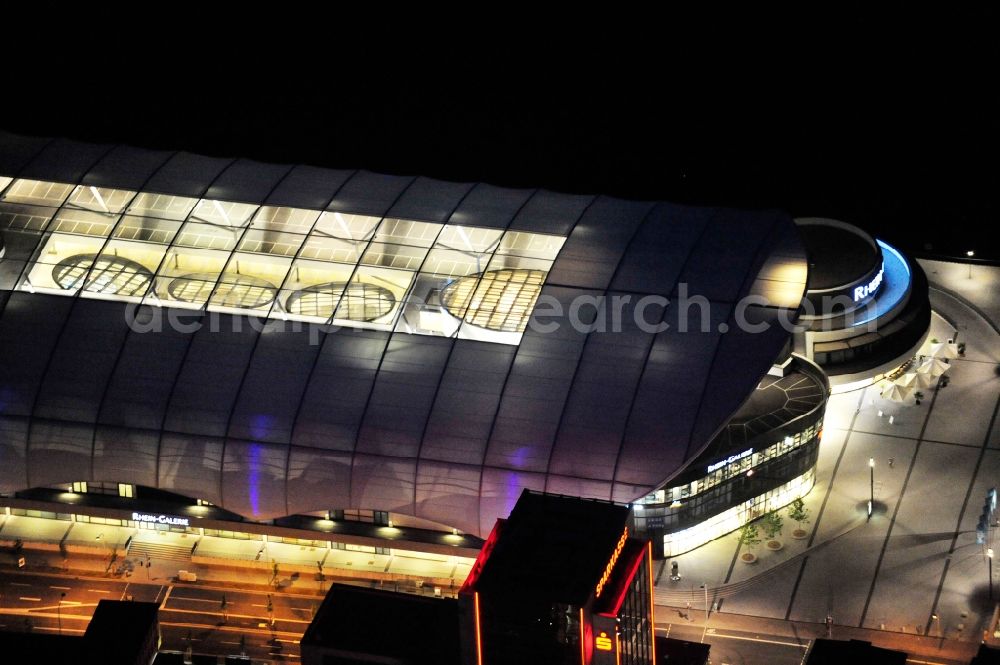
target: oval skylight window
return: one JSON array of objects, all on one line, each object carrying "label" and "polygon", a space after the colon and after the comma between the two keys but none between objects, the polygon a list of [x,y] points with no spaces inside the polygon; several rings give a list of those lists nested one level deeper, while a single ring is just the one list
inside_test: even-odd
[{"label": "oval skylight window", "polygon": [[53,279],[62,289],[71,290],[83,287],[88,292],[129,296],[141,296],[145,294],[152,280],[152,273],[142,265],[129,259],[109,255],[79,254],[62,259],[53,267],[52,274]]},{"label": "oval skylight window", "polygon": [[286,299],[286,308],[289,313],[328,319],[333,318],[363,322],[371,322],[389,314],[395,306],[396,299],[393,293],[384,287],[375,284],[356,282],[331,282],[309,286],[293,293]]},{"label": "oval skylight window", "polygon": [[441,296],[442,303],[452,315],[472,325],[497,332],[523,332],[539,295],[547,273],[541,270],[525,269],[500,269],[462,277],[448,284],[443,290]]}]

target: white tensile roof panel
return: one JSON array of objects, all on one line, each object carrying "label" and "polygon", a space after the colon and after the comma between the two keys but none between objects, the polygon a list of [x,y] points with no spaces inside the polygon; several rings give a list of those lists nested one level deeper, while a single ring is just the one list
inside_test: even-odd
[{"label": "white tensile roof panel", "polygon": [[[85,479],[137,483],[200,498],[256,520],[334,508],[396,511],[485,535],[526,488],[630,502],[649,492],[683,469],[737,410],[784,347],[790,333],[774,326],[766,335],[736,331],[734,303],[747,294],[774,297],[770,305],[749,310],[753,319],[771,321],[795,309],[805,285],[805,257],[791,217],[779,212],[746,212],[433,180],[429,178],[258,163],[251,161],[0,135],[0,176],[168,195],[141,221],[123,219],[115,234],[101,238],[75,219],[117,223],[117,212],[74,209],[73,228],[49,235],[59,202],[0,201],[7,220],[0,313],[0,454],[0,493]],[[255,260],[273,267],[276,303],[244,314],[144,300],[143,317],[181,313],[191,329],[128,330],[124,323],[138,302],[31,290],[23,281],[29,265],[37,265],[49,239],[114,255],[116,243],[143,243],[166,262],[183,245],[192,274],[200,274],[193,256],[218,261],[232,277]],[[366,327],[294,326],[280,317],[289,301],[283,275],[304,283],[311,262],[327,261],[355,281],[360,269],[380,280],[410,274],[428,302],[412,303],[416,288],[400,287],[394,298],[422,315]],[[531,322],[518,341],[499,343],[467,320],[450,333],[413,333],[443,307],[436,299],[451,283],[496,265],[512,274],[546,272],[534,285],[548,304],[530,309]],[[299,209],[282,211],[297,227],[246,226],[259,203]],[[710,302],[704,331],[697,305],[688,309],[690,331],[678,331],[680,285]],[[324,217],[321,242],[308,244],[304,229],[325,209],[342,213]],[[206,196],[229,205],[217,218],[212,199],[180,230],[196,199]],[[506,291],[488,297],[469,295],[496,310],[516,300]],[[644,297],[644,321],[671,325],[659,331],[638,326],[634,315]],[[425,260],[444,274],[428,286],[418,265]],[[617,306],[622,330],[586,329],[597,320],[613,325]],[[572,325],[569,309],[583,299],[593,304],[576,311],[584,327]],[[558,328],[547,333],[534,325],[549,322]],[[393,254],[384,248],[394,243],[407,250]]]}]

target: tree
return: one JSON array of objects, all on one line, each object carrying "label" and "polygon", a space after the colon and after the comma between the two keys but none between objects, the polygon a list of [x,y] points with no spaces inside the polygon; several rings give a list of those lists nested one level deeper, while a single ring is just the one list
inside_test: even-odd
[{"label": "tree", "polygon": [[747,523],[739,530],[739,541],[740,545],[747,547],[748,550],[752,550],[752,548],[760,544],[761,540],[759,530],[755,524],[751,523]]},{"label": "tree", "polygon": [[800,528],[804,524],[808,524],[810,520],[809,519],[810,511],[804,506],[804,502],[802,498],[796,498],[790,505],[788,509],[788,514],[789,518],[796,522]]},{"label": "tree", "polygon": [[777,510],[772,510],[765,514],[762,521],[762,525],[767,539],[773,539],[781,533],[783,525],[783,520],[780,514]]}]

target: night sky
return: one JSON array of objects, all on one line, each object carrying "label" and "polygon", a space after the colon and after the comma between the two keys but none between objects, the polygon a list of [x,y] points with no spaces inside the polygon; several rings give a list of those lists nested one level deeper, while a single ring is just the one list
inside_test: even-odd
[{"label": "night sky", "polygon": [[[716,205],[783,208],[795,215],[834,216],[857,224],[907,248],[1000,258],[991,230],[997,225],[1000,148],[1000,39],[993,10],[916,15],[902,2],[876,16],[860,12],[772,20],[737,17],[721,22],[662,18],[639,34],[618,26],[606,26],[620,39],[584,32],[556,45],[545,35],[505,35],[502,41],[477,44],[477,34],[430,46],[419,39],[398,44],[391,34],[347,44],[336,41],[302,49],[251,48],[260,41],[247,35],[245,51],[207,51],[197,68],[159,60],[143,63],[143,76],[100,74],[107,86],[80,79],[63,95],[32,96],[0,107],[0,127],[12,131],[288,162],[434,176],[440,178]],[[105,72],[129,51],[125,49],[87,53],[93,71]]]}]

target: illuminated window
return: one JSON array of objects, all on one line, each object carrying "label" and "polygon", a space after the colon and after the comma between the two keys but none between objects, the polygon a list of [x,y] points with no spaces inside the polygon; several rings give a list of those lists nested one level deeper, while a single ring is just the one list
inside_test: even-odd
[{"label": "illuminated window", "polygon": [[72,482],[72,487],[71,491],[78,493],[87,493],[87,482],[83,481]]},{"label": "illuminated window", "polygon": [[4,193],[3,201],[7,202],[33,204],[37,205],[60,206],[75,186],[68,184],[32,180],[20,179],[12,183]]},{"label": "illuminated window", "polygon": [[319,322],[334,320],[344,325],[425,335],[442,335],[517,345],[545,278],[566,238],[560,236],[338,212],[253,204],[75,184],[0,177],[0,228],[36,234],[39,242],[17,288],[32,292],[137,301],[143,298],[167,307],[256,310],[259,315]]},{"label": "illuminated window", "polygon": [[118,496],[126,498],[133,498],[134,490],[134,486],[130,484],[118,483]]},{"label": "illuminated window", "polygon": [[[277,291],[275,286],[265,280],[249,275],[242,275],[227,273],[221,277],[211,273],[193,273],[174,278],[166,288],[173,299],[191,303],[204,303],[211,294],[213,303],[223,306],[246,308],[254,308],[266,305],[273,301]],[[216,280],[219,280],[216,288]]]},{"label": "illuminated window", "polygon": [[139,263],[123,258],[103,255],[99,257],[92,254],[73,255],[60,261],[52,268],[52,278],[62,289],[71,290],[81,288],[90,292],[128,296],[141,296],[145,294],[153,277],[151,272]]},{"label": "illuminated window", "polygon": [[540,270],[515,269],[511,270],[495,270],[455,280],[444,289],[441,296],[442,303],[452,315],[478,327],[501,332],[523,332],[539,295],[547,273]]},{"label": "illuminated window", "polygon": [[370,322],[389,314],[395,306],[396,300],[391,291],[379,285],[355,282],[348,284],[341,282],[332,282],[307,287],[292,293],[286,301],[286,308],[290,313],[327,319],[334,318],[356,321]]}]

